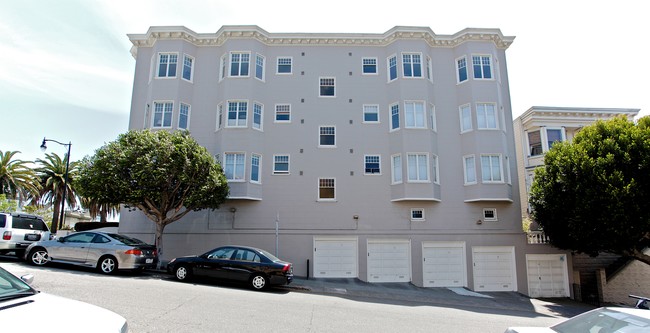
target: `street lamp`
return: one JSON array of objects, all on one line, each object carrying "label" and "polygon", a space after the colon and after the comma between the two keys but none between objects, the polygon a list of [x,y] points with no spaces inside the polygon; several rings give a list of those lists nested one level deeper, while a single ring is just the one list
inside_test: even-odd
[{"label": "street lamp", "polygon": [[61,208],[59,220],[58,225],[54,224],[52,226],[52,232],[56,233],[59,228],[61,227],[63,222],[66,198],[68,183],[68,176],[70,159],[71,141],[67,144],[54,140],[44,138],[40,147],[43,152],[47,149],[46,142],[53,142],[68,147],[67,157],[66,162],[66,167],[64,177],[63,191],[61,203]]}]

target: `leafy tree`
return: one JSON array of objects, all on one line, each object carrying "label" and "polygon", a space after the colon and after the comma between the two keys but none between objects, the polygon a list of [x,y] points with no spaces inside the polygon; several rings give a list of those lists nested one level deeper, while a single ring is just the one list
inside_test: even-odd
[{"label": "leafy tree", "polygon": [[5,194],[0,194],[0,212],[14,212],[18,210],[18,204],[16,200],[8,199],[7,199]]},{"label": "leafy tree", "polygon": [[[38,198],[38,202],[43,205],[53,205],[52,233],[56,233],[57,230],[62,221],[59,221],[61,213],[61,204],[63,200],[70,206],[76,206],[77,200],[77,194],[73,185],[78,171],[78,161],[70,162],[68,169],[68,178],[66,183],[65,176],[67,161],[67,156],[62,160],[59,155],[47,153],[45,160],[37,159],[35,162],[41,165],[36,170],[41,188]],[[67,187],[65,197],[63,198],[64,187]]]},{"label": "leafy tree", "polygon": [[30,194],[37,194],[39,189],[38,184],[35,180],[35,173],[28,165],[30,162],[14,159],[14,156],[20,152],[18,151],[8,151],[4,152],[0,151],[0,194],[4,194],[8,196],[8,198],[17,199],[21,202],[25,200]]},{"label": "leafy tree", "polygon": [[650,117],[641,118],[636,125],[622,116],[606,121],[599,121],[581,130],[571,142],[556,142],[545,156],[545,166],[536,169],[530,199],[533,210],[533,216],[549,237],[552,244],[560,248],[589,254],[594,256],[603,251],[632,257],[650,265],[650,256],[644,254],[643,250],[650,245],[650,211],[646,208],[650,199]]},{"label": "leafy tree", "polygon": [[186,131],[169,132],[143,130],[145,131],[131,131],[120,135],[117,140],[109,143],[96,151],[94,156],[85,158],[82,163],[80,175],[77,180],[80,194],[86,198],[91,198],[100,204],[121,204],[138,209],[156,224],[155,242],[159,252],[162,256],[162,236],[166,226],[180,219],[191,211],[206,209],[216,209],[226,199],[229,190],[226,179],[220,166],[206,149],[198,144]]}]

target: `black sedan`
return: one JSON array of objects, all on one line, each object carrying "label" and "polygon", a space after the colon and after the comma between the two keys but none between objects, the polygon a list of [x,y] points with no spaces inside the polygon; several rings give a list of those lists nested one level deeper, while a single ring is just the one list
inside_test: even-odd
[{"label": "black sedan", "polygon": [[271,285],[283,285],[291,283],[293,279],[293,269],[292,264],[281,260],[265,250],[244,246],[223,246],[197,256],[189,256],[172,259],[167,266],[167,270],[179,281],[186,281],[195,276],[223,280],[246,283],[256,290],[262,290]]}]

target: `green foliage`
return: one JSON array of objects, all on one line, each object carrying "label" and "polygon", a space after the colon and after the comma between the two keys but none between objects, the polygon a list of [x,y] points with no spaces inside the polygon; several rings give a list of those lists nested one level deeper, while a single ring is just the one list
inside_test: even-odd
[{"label": "green foliage", "polygon": [[[61,204],[64,199],[68,206],[73,207],[77,205],[77,193],[74,185],[78,172],[78,166],[79,162],[71,161],[67,166],[67,156],[63,159],[55,153],[47,153],[44,159],[37,159],[36,162],[40,166],[36,169],[36,173],[39,180],[40,188],[38,196],[38,202],[42,205],[50,206],[54,207],[52,216],[55,223],[51,231],[55,232],[59,223]],[[66,168],[68,170],[67,183],[65,179]],[[63,198],[64,187],[66,188],[65,198]]]},{"label": "green foliage", "polygon": [[5,194],[0,194],[0,212],[16,212],[18,209],[18,204],[17,200],[7,199]]},{"label": "green foliage", "polygon": [[650,199],[650,118],[642,118],[637,125],[622,117],[599,122],[581,129],[572,142],[555,143],[545,157],[545,166],[536,169],[530,196],[534,219],[541,225],[553,244],[557,247],[595,255],[599,252],[608,252],[637,257],[644,248],[650,245],[650,211],[646,206]]},{"label": "green foliage", "polygon": [[27,165],[31,162],[15,159],[14,156],[20,152],[16,151],[8,151],[4,152],[0,151],[0,194],[4,194],[13,199],[25,200],[30,195],[36,195],[39,190],[34,171]]}]

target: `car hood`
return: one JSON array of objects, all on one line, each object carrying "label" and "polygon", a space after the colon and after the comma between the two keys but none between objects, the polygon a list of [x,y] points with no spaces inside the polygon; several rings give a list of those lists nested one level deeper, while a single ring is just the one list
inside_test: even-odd
[{"label": "car hood", "polygon": [[87,303],[44,293],[40,293],[36,295],[0,302],[0,322],[4,330],[18,332],[22,331],[39,332],[73,332],[120,333],[129,332],[125,318],[109,310]]},{"label": "car hood", "polygon": [[510,327],[503,333],[557,333],[557,332],[547,327]]}]

